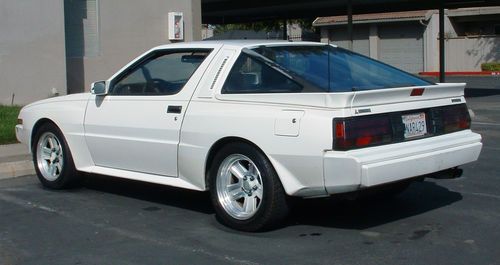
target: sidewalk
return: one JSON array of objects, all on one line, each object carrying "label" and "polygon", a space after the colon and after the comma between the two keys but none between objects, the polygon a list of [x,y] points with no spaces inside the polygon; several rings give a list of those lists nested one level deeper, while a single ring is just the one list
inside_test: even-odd
[{"label": "sidewalk", "polygon": [[9,145],[0,145],[0,179],[3,179],[28,175],[35,174],[34,168],[32,163],[32,159],[27,146],[23,144],[11,144]]}]

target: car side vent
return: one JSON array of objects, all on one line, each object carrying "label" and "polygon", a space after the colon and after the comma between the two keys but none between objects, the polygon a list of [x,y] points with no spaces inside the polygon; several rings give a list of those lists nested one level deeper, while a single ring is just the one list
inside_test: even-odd
[{"label": "car side vent", "polygon": [[226,63],[229,58],[230,57],[225,57],[223,61],[215,76],[210,88],[211,89],[213,89],[215,85],[216,81],[217,81],[219,76],[222,71],[222,70]]}]

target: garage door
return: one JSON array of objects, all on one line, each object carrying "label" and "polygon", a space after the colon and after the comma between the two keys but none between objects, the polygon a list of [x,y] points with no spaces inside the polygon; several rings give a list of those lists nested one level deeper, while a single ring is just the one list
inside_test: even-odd
[{"label": "garage door", "polygon": [[423,43],[423,39],[424,27],[417,22],[409,23],[403,23],[392,23],[384,25],[379,25],[378,32],[380,39],[379,52],[379,60],[411,73],[417,73],[423,71],[424,62]]},{"label": "garage door", "polygon": [[[369,57],[369,27],[366,25],[354,25],[353,36],[353,51],[364,55]],[[330,33],[331,39],[330,38],[331,43],[336,45],[340,47],[348,49],[349,42],[348,41],[348,36],[346,26],[338,26],[340,27],[335,27],[331,29]]]}]

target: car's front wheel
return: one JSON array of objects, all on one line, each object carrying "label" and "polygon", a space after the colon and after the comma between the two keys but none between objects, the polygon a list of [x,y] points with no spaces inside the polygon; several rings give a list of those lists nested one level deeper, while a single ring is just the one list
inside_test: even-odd
[{"label": "car's front wheel", "polygon": [[43,186],[53,189],[62,189],[72,187],[79,183],[81,177],[75,168],[73,160],[67,143],[62,133],[57,126],[51,123],[45,123],[37,130],[32,147],[33,160],[36,173]]},{"label": "car's front wheel", "polygon": [[275,226],[287,216],[289,209],[285,192],[279,179],[275,171],[267,157],[251,145],[244,143],[235,143],[224,147],[216,155],[210,171],[210,178],[209,182],[212,201],[218,217],[221,222],[230,227],[244,231],[255,231],[267,229]]}]

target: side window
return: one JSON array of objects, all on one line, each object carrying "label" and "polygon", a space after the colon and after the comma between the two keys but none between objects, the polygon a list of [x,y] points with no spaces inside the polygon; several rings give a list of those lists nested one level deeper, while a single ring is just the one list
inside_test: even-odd
[{"label": "side window", "polygon": [[211,51],[207,50],[193,50],[185,51],[167,51],[155,52],[127,70],[126,70],[111,83],[110,94],[115,95],[170,95],[177,94],[187,82],[191,76],[208,55]]},{"label": "side window", "polygon": [[302,91],[302,86],[289,78],[283,74],[262,62],[242,53],[236,61],[227,78],[222,89],[222,94],[255,93],[293,93]]}]

